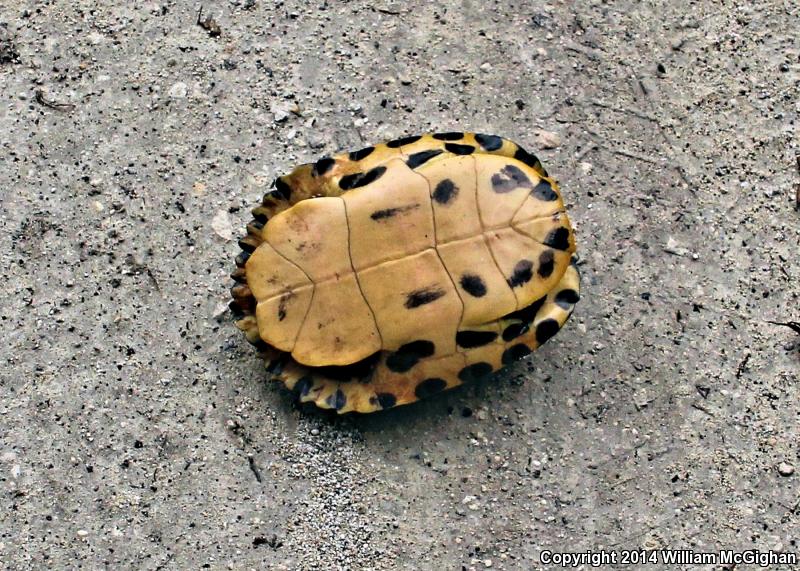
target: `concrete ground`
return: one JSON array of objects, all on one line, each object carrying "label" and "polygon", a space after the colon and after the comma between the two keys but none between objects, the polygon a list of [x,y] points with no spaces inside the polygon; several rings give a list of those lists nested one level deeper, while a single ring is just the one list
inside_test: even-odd
[{"label": "concrete ground", "polygon": [[[800,9],[796,2],[488,2],[236,0],[206,4],[199,26],[196,3],[0,0],[0,333],[0,563],[6,569],[541,569],[541,550],[724,549],[798,552],[798,442],[800,335],[780,322],[800,321],[800,213],[795,205],[797,134],[800,93]],[[236,239],[271,179],[299,162],[407,134],[469,129],[504,135],[535,151],[560,182],[576,227],[584,277],[583,298],[568,326],[539,352],[491,380],[387,413],[342,419],[296,407],[283,387],[271,382],[226,310]],[[645,568],[718,569],[660,564]]]}]

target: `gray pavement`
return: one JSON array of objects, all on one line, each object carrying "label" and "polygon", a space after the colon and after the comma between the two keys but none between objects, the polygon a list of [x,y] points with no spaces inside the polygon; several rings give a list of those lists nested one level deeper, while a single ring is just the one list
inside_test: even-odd
[{"label": "gray pavement", "polygon": [[[800,10],[796,2],[484,2],[235,0],[204,5],[204,28],[196,24],[198,4],[176,2],[0,1],[0,492],[0,565],[8,569],[541,569],[541,550],[752,549],[798,552],[798,441],[800,334],[775,322],[800,321],[800,214],[795,207],[797,128],[800,95]],[[225,310],[237,239],[272,178],[300,162],[406,134],[467,129],[510,137],[537,153],[561,186],[579,237],[584,298],[569,323],[544,349],[495,378],[386,414],[339,418],[296,407],[283,387],[271,382]],[[659,563],[605,568],[718,569]]]}]

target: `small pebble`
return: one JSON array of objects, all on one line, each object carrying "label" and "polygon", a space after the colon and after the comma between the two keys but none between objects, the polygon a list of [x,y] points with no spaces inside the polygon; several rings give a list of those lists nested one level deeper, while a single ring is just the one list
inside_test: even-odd
[{"label": "small pebble", "polygon": [[561,139],[559,134],[555,132],[540,130],[535,134],[538,147],[544,149],[552,149],[561,145]]},{"label": "small pebble", "polygon": [[795,470],[792,465],[785,462],[781,462],[778,466],[778,472],[781,476],[786,477],[792,476]]},{"label": "small pebble", "polygon": [[188,87],[185,83],[181,82],[177,82],[169,89],[168,94],[171,98],[176,99],[185,98],[188,93]]},{"label": "small pebble", "polygon": [[229,241],[233,239],[233,230],[232,223],[228,214],[227,210],[219,210],[210,223],[212,228],[217,235],[225,241]]},{"label": "small pebble", "polygon": [[318,436],[320,433],[319,429],[315,428],[311,430],[310,433],[313,436]]},{"label": "small pebble", "polygon": [[287,120],[289,116],[289,106],[286,104],[276,104],[271,106],[270,110],[272,113],[274,122],[279,123],[283,122]]}]

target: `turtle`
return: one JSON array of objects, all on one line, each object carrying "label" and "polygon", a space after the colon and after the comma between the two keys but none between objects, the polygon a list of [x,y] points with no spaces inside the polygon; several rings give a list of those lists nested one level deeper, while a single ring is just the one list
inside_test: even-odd
[{"label": "turtle", "polygon": [[443,132],[403,137],[297,166],[288,174],[277,178],[252,214],[236,260],[231,306],[238,326],[265,357],[268,372],[306,402],[342,413],[370,413],[407,404],[493,373],[526,356],[556,334],[570,316],[580,296],[575,237],[557,185],[537,157],[510,140],[499,136],[465,132]]}]

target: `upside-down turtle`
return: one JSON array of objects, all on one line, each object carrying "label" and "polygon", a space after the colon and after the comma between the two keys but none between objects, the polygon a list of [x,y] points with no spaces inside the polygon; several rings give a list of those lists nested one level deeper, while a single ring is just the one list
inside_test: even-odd
[{"label": "upside-down turtle", "polygon": [[491,373],[523,357],[552,337],[564,325],[579,297],[579,275],[574,261],[575,239],[557,186],[536,157],[509,140],[493,135],[453,132],[406,137],[304,164],[274,181],[273,188],[255,209],[235,265],[232,308],[238,317],[237,325],[264,354],[269,372],[306,401],[340,412],[371,412],[406,404]]}]

